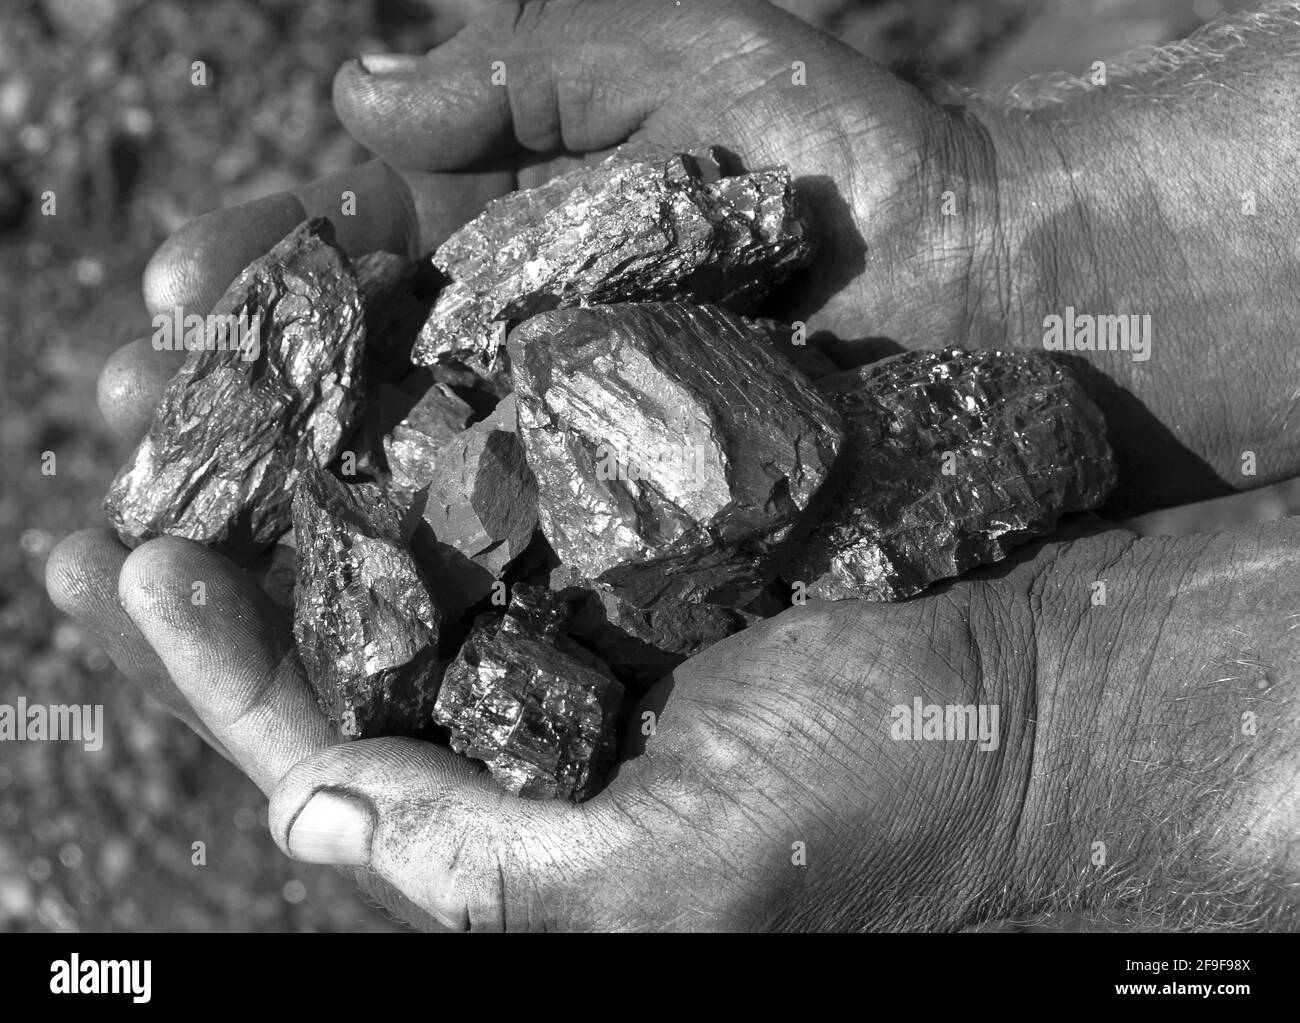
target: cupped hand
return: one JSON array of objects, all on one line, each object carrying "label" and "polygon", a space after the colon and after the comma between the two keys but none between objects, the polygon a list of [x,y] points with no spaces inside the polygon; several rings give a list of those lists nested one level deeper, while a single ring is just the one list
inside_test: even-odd
[{"label": "cupped hand", "polygon": [[[812,324],[853,336],[896,333],[921,346],[957,336],[954,317],[964,316],[971,258],[937,258],[930,217],[940,200],[922,202],[951,164],[973,159],[980,145],[919,93],[852,51],[766,3],[690,4],[615,2],[504,6],[425,57],[394,57],[350,62],[338,72],[334,100],[345,126],[383,157],[295,189],[199,217],[162,244],[145,271],[144,296],[149,314],[207,312],[238,273],[307,216],[329,216],[342,246],[355,257],[378,249],[413,256],[429,252],[497,195],[532,184],[633,137],[671,146],[721,145],[744,166],[789,165],[827,243],[820,261],[793,287],[790,315],[812,315]],[[162,390],[185,354],[154,350],[148,337],[124,345],[107,363],[99,381],[99,403],[108,424],[124,441],[135,443],[147,429]],[[67,539],[48,570],[54,600],[83,622],[116,603],[117,574],[128,552],[103,531],[86,531]],[[130,622],[114,620],[103,637],[119,666],[184,717],[151,651]],[[495,60],[503,61],[506,85],[493,85]],[[346,192],[356,215],[341,215]]]},{"label": "cupped hand", "polygon": [[[1249,559],[1290,559],[1293,536],[1263,530],[1189,550],[1173,541],[1102,540],[1091,546],[1050,545],[1028,565],[895,607],[854,603],[796,609],[688,661],[660,691],[656,732],[596,799],[578,809],[513,801],[463,761],[429,745],[390,739],[338,746],[306,690],[282,618],[242,570],[191,543],[163,538],[130,554],[104,531],[78,533],[58,547],[47,570],[54,601],[104,640],[114,660],[243,767],[271,795],[277,841],[300,859],[351,864],[388,905],[415,923],[456,927],[954,926],[1085,898],[1093,835],[1122,824],[1133,877],[1170,864],[1151,828],[1183,809],[1150,787],[1165,723],[1188,710],[1181,687],[1234,652],[1256,664],[1242,633],[1288,655],[1275,593],[1260,592]],[[206,311],[238,271],[309,214],[331,217],[348,252],[426,253],[491,199],[635,137],[675,146],[721,144],[741,166],[789,165],[827,242],[820,261],[787,293],[788,313],[847,338],[882,334],[908,346],[988,342],[1007,317],[994,167],[1011,159],[975,121],[948,113],[865,59],[765,4],[572,3],[500,11],[427,56],[349,63],[336,79],[336,105],[345,125],[382,158],[288,193],[199,218],[167,242],[151,262],[144,286],[149,311]],[[999,751],[979,752],[971,744],[894,742],[887,715],[919,694],[928,703],[999,704],[1004,733]],[[118,352],[101,378],[101,403],[109,423],[133,441],[143,432],[175,357],[151,351],[146,339]],[[1265,806],[1268,827],[1295,826],[1295,804],[1253,782],[1224,815]],[[1236,721],[1241,668],[1231,668],[1196,701],[1203,717]],[[1126,577],[1126,607],[1085,617],[1089,579]],[[1184,671],[1180,680],[1155,672],[1152,645],[1172,632],[1187,645],[1162,651]],[[209,605],[197,609],[185,597],[194,578],[209,579]],[[1240,606],[1223,618],[1206,577]],[[949,186],[967,216],[941,216]],[[340,215],[344,190],[356,195],[356,217]],[[1234,777],[1206,793],[1242,792]],[[1289,670],[1269,684],[1291,691]]]},{"label": "cupped hand", "polygon": [[[677,669],[630,715],[623,761],[606,787],[585,804],[533,803],[505,794],[478,765],[433,744],[395,738],[339,744],[301,674],[287,620],[240,567],[192,542],[166,537],[141,546],[121,566],[118,607],[101,606],[84,624],[102,634],[129,619],[173,684],[175,697],[271,798],[271,830],[283,850],[301,860],[354,867],[361,885],[416,926],[462,929],[954,929],[987,920],[1071,909],[1114,911],[1152,926],[1293,926],[1296,920],[1294,839],[1300,830],[1295,607],[1300,598],[1297,525],[1292,521],[1210,538],[1140,538],[1118,531],[1044,545],[1030,557],[903,604],[829,603],[797,607],[706,650]],[[965,709],[984,734],[899,724],[917,705]],[[206,606],[189,600],[195,578],[207,582]]]},{"label": "cupped hand", "polygon": [[[993,206],[982,193],[977,216],[943,217],[944,190],[955,187],[966,202],[967,184],[984,173],[991,155],[986,137],[871,61],[768,3],[740,0],[703,4],[637,0],[567,2],[498,7],[426,56],[387,55],[346,62],[335,79],[335,106],[347,129],[380,158],[283,194],[208,214],[186,225],[162,246],[146,270],[144,292],[149,312],[206,311],[238,272],[309,214],[331,218],[344,248],[354,257],[379,248],[411,256],[427,253],[496,196],[541,180],[634,138],[670,147],[719,146],[737,170],[788,165],[822,244],[819,259],[781,295],[780,312],[848,340],[876,334],[915,348],[968,336],[972,304],[980,303],[993,273]],[[106,417],[134,439],[147,427],[146,410],[177,363],[136,341],[111,361],[100,387]],[[345,190],[355,196],[355,215],[341,215]]]},{"label": "cupped hand", "polygon": [[[271,799],[271,828],[282,849],[298,859],[353,867],[401,895],[386,902],[414,923],[460,929],[734,929],[763,927],[954,926],[985,913],[990,895],[1010,886],[1019,851],[1014,827],[1032,761],[1030,659],[994,646],[1013,624],[999,620],[1003,603],[968,585],[922,602],[899,606],[847,603],[795,609],[710,649],[678,669],[629,717],[628,757],[605,789],[583,805],[531,802],[505,794],[480,766],[430,743],[389,738],[341,744],[314,702],[296,657],[289,622],[242,569],[198,544],[164,537],[131,552],[120,572],[120,601],[193,713]],[[891,738],[891,707],[912,704],[914,695],[928,703],[997,705],[1003,725],[986,753],[974,742],[900,742]],[[196,606],[188,599],[194,579],[206,581],[207,604]]]},{"label": "cupped hand", "polygon": [[[1300,472],[1300,460],[1273,436],[1292,405],[1290,314],[1270,296],[1291,293],[1276,278],[1295,270],[1275,255],[1291,227],[1285,218],[1228,217],[1208,228],[1186,178],[1191,168],[1232,180],[1239,147],[1202,168],[1195,158],[1167,157],[1157,187],[1139,187],[1151,174],[1149,153],[1135,152],[1126,118],[1140,107],[1089,94],[1035,117],[984,101],[940,104],[857,53],[760,0],[675,4],[665,0],[564,0],[497,8],[427,55],[374,55],[345,64],[335,79],[335,106],[346,127],[380,158],[285,193],[200,217],[163,244],[146,270],[144,292],[150,313],[205,312],[238,272],[308,215],[328,216],[352,256],[380,249],[412,256],[428,253],[492,199],[637,138],[680,149],[710,143],[729,153],[732,169],[789,166],[823,247],[817,261],[774,296],[770,313],[806,322],[814,337],[856,363],[902,347],[1042,347],[1047,315],[1149,313],[1160,341],[1139,362],[1127,351],[1095,351],[1074,358],[1085,386],[1103,409],[1122,473],[1109,507],[1119,515],[1207,498]],[[107,421],[131,441],[138,440],[180,355],[156,352],[142,339],[116,353],[100,380],[100,399]],[[1222,338],[1236,333],[1261,340],[1258,358],[1229,360]],[[1168,147],[1196,145],[1172,127]],[[1212,298],[1222,312],[1208,318],[1202,306]],[[1254,320],[1244,325],[1231,310],[1250,310]],[[1259,465],[1242,469],[1248,451]]]}]

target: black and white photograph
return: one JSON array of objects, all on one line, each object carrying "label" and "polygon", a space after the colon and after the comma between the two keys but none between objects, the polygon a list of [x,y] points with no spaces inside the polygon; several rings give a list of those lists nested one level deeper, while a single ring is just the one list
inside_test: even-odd
[{"label": "black and white photograph", "polygon": [[[44,950],[42,992],[149,1002],[147,974],[72,938],[150,936],[159,957],[203,935],[345,934],[357,954],[435,961],[419,932],[921,934],[935,953],[1069,942],[1116,950],[1094,984],[1116,1004],[1200,1000],[1231,1013],[1266,983],[1244,942],[1300,931],[1300,94],[1300,1],[1280,0],[3,0],[0,30],[0,931]],[[488,984],[556,973],[561,989],[595,967],[549,936]]]}]

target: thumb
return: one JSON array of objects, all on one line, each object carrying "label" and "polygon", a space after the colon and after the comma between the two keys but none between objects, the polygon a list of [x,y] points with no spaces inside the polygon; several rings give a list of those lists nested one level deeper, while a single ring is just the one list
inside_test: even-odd
[{"label": "thumb", "polygon": [[[766,118],[752,111],[780,103],[773,93],[789,84],[792,59],[853,68],[850,75],[816,75],[792,97],[810,117],[834,104],[839,83],[889,75],[852,51],[770,4],[743,0],[679,3],[668,0],[564,0],[494,8],[426,56],[396,55],[367,56],[343,65],[334,82],[334,102],[342,122],[359,142],[396,165],[431,170],[454,170],[503,159],[518,151],[587,153],[617,145],[638,132],[665,144],[694,144],[702,140],[730,147],[756,165],[789,160],[768,151]],[[719,95],[738,98],[724,105],[716,102]]]},{"label": "thumb", "polygon": [[118,580],[118,596],[125,611],[198,719],[259,787],[268,792],[291,765],[316,750],[338,740],[318,707],[300,667],[288,621],[251,576],[222,556],[192,541],[165,535],[142,545],[125,557]]},{"label": "thumb", "polygon": [[[564,878],[578,891],[588,888],[579,879],[600,869],[593,818],[603,812],[554,802],[536,803],[505,795],[480,766],[432,744],[405,739],[374,739],[326,748],[294,766],[281,780],[270,797],[270,828],[284,852],[300,861],[368,868],[443,926],[455,930],[519,930],[567,924],[551,915],[563,901],[555,887]],[[609,823],[598,829],[608,835]]]}]

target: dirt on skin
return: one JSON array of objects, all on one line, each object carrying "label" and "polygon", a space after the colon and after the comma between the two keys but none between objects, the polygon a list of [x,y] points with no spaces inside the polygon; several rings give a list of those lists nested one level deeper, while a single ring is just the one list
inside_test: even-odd
[{"label": "dirt on skin", "polygon": [[[0,749],[0,929],[70,931],[326,931],[395,929],[334,870],[295,864],[277,851],[266,829],[266,800],[240,773],[120,677],[94,639],[54,610],[43,590],[44,565],[56,541],[78,528],[104,522],[99,501],[126,451],[109,433],[94,403],[98,370],[116,346],[149,332],[138,283],[149,254],[170,232],[200,213],[278,190],[366,158],[340,129],[329,103],[330,80],[339,62],[359,52],[417,52],[450,35],[478,1],[318,0],[7,0],[0,10],[0,456],[7,471],[0,492],[0,703],[103,705],[104,745],[95,753],[69,742],[7,742]],[[1046,3],[1023,0],[918,0],[912,3],[787,0],[784,4],[886,64],[954,77],[968,84],[997,84],[1055,66],[1077,71],[1131,43],[1175,36],[1218,7],[1214,0]],[[1146,522],[1149,531],[1188,531],[1282,515],[1300,506],[1295,485],[1219,505],[1175,512]],[[1053,31],[1064,16],[1095,31]],[[1074,50],[1057,55],[1067,33]]]}]

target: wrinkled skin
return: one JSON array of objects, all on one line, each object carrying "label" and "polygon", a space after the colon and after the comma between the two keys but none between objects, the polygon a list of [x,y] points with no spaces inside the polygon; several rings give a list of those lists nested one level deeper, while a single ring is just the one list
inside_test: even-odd
[{"label": "wrinkled skin", "polygon": [[[1296,825],[1294,674],[1298,637],[1286,615],[1300,594],[1258,570],[1273,565],[1295,578],[1297,528],[1288,522],[1209,543],[1106,535],[1055,544],[997,577],[956,583],[942,593],[896,606],[848,602],[795,608],[690,660],[645,701],[658,727],[602,794],[578,808],[508,798],[474,765],[430,744],[398,739],[339,744],[316,708],[291,648],[287,622],[246,575],[214,553],[179,538],[154,541],[129,555],[118,580],[127,623],[162,661],[145,674],[212,732],[224,750],[270,794],[272,831],[286,850],[322,862],[365,862],[363,883],[408,920],[457,928],[950,928],[1070,906],[1111,907],[1121,882],[1138,886],[1142,913],[1169,912],[1162,900],[1205,883],[1205,863],[1236,879],[1260,869],[1260,905],[1281,919],[1291,911],[1263,869],[1295,870],[1280,854]],[[890,709],[919,695],[927,703],[996,703],[1002,720],[1000,749],[982,753],[970,742],[899,742],[890,737]],[[364,856],[321,832],[289,835],[304,805],[322,789],[364,802]],[[55,601],[85,618],[87,592],[66,581],[107,538],[78,533],[57,551],[50,570]],[[1191,838],[1164,826],[1199,796],[1189,766],[1224,762],[1232,769],[1208,779],[1228,793],[1205,804]],[[1243,707],[1270,723],[1246,748],[1234,737]],[[1229,906],[1202,900],[1184,922],[1235,921]],[[1095,840],[1108,842],[1118,873],[1088,872],[1087,861]],[[192,579],[208,579],[208,605],[196,608],[185,597]],[[131,671],[135,640],[108,640],[110,652]],[[1109,605],[1091,606],[1091,580],[1106,580]],[[1243,648],[1242,632],[1266,640]]]},{"label": "wrinkled skin", "polygon": [[[233,760],[270,796],[272,834],[290,856],[357,867],[358,881],[413,925],[459,929],[951,929],[999,918],[1083,907],[1165,926],[1294,926],[1297,822],[1295,678],[1296,526],[1290,522],[1212,538],[1140,539],[1119,530],[1049,543],[1011,564],[898,606],[853,602],[797,608],[717,645],[680,667],[646,702],[657,727],[642,737],[640,714],[630,724],[639,750],[599,796],[577,808],[510,799],[477,767],[429,744],[385,739],[339,745],[309,696],[284,619],[245,571],[197,545],[165,537],[129,553],[104,531],[75,533],[53,553],[47,575],[54,602],[100,636],[119,665]],[[1016,207],[1066,148],[1043,144],[1037,125],[951,114],[864,59],[764,4],[576,3],[498,11],[425,58],[407,58],[382,77],[349,62],[337,76],[334,101],[346,126],[383,159],[291,193],[201,217],[162,246],[145,275],[148,308],[207,308],[234,274],[308,213],[331,212],[343,187],[358,192],[358,218],[341,218],[340,241],[355,255],[377,248],[424,253],[493,197],[634,136],[679,146],[703,139],[726,146],[744,165],[790,164],[830,242],[820,264],[785,296],[789,314],[846,337],[887,336],[904,345],[1005,342],[1031,297],[1050,290],[1015,254],[1036,225],[995,215],[991,194]],[[981,753],[972,742],[899,742],[890,737],[891,707],[923,702],[998,705],[1001,746]],[[115,355],[100,388],[107,420],[128,438],[139,436],[166,370],[145,343]],[[1208,462],[1260,436],[1227,412],[1232,394],[1198,390],[1197,414],[1186,391],[1156,417]],[[968,198],[970,215],[945,224],[936,212],[945,186]],[[486,81],[492,59],[506,61],[508,87]],[[794,59],[806,61],[808,85],[786,86]],[[1127,387],[1131,368],[1112,359],[1101,368]],[[189,604],[190,582],[207,580],[207,606]],[[1240,729],[1244,710],[1264,722],[1251,737]],[[1134,499],[1157,504],[1164,492],[1153,484]],[[1165,387],[1198,385],[1185,374]]]}]

